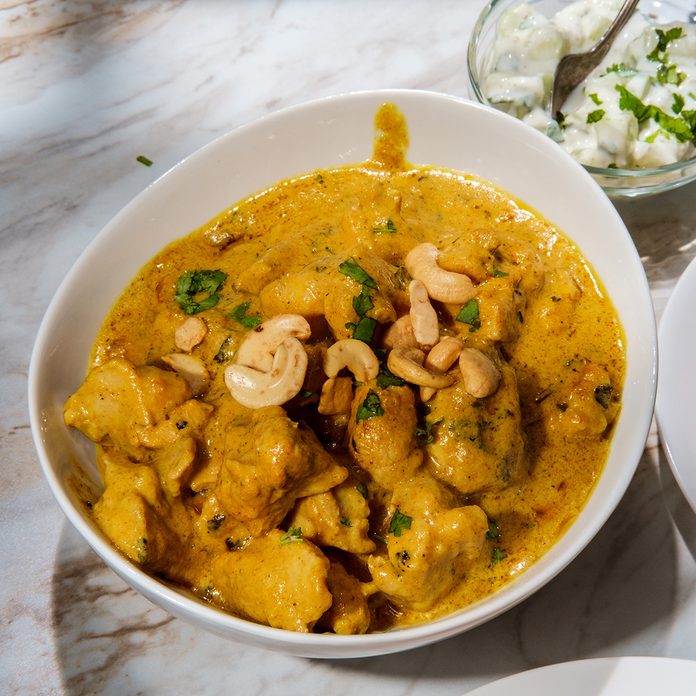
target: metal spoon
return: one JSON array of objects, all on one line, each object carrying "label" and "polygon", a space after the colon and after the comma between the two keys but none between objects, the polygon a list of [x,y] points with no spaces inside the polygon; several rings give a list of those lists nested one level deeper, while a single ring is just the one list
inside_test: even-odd
[{"label": "metal spoon", "polygon": [[613,42],[635,10],[639,0],[626,0],[617,16],[598,42],[590,49],[584,53],[570,54],[563,57],[556,68],[551,98],[551,114],[555,118],[570,94],[605,57]]}]

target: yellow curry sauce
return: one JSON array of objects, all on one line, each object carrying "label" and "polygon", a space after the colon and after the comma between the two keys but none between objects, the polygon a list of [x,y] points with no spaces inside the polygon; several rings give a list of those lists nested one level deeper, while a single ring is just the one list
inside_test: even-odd
[{"label": "yellow curry sauce", "polygon": [[[546,552],[581,510],[606,458],[624,375],[623,334],[612,305],[577,248],[553,225],[485,182],[463,173],[406,164],[406,123],[392,104],[378,111],[374,159],[359,165],[314,172],[276,185],[235,205],[193,234],[166,247],[142,271],[115,304],[96,340],[88,379],[66,403],[65,419],[95,441],[106,489],[92,507],[95,520],[119,550],[148,571],[189,588],[200,597],[244,618],[290,630],[356,633],[421,622],[460,608],[497,590]],[[390,357],[407,354],[427,363],[432,346],[413,340],[412,281],[404,263],[411,249],[431,242],[437,249],[437,268],[470,279],[474,294],[463,303],[424,299],[436,318],[436,335],[486,364],[495,378],[484,396],[470,394],[466,369],[455,362],[438,373],[449,385],[430,390],[390,371]],[[270,319],[287,313],[305,319],[311,331],[307,337],[287,339],[307,357],[299,388],[286,402],[248,408],[233,398],[224,375],[240,372],[238,347],[254,331],[261,336]],[[327,379],[329,347],[351,338],[362,341],[379,364],[377,375],[361,379],[345,369]],[[177,332],[192,315],[202,333],[183,349]],[[337,388],[334,407],[320,407],[328,383]],[[398,320],[412,332],[404,339],[390,330]],[[204,376],[202,382],[187,368],[189,357]],[[412,343],[398,354],[401,339]],[[268,361],[282,349],[272,345]],[[270,374],[270,363],[256,373]]]}]

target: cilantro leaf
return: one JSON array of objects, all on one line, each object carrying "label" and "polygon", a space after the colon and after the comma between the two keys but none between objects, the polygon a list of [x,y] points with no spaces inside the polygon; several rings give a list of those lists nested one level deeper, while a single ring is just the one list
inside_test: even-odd
[{"label": "cilantro leaf", "polygon": [[603,103],[601,99],[598,97],[597,93],[591,93],[588,95],[590,98],[594,103],[595,104],[599,106]]},{"label": "cilantro leaf", "polygon": [[683,72],[679,72],[677,66],[673,64],[669,65],[661,64],[658,68],[656,75],[657,79],[660,84],[672,84],[678,86],[686,79],[686,74]]},{"label": "cilantro leaf", "polygon": [[383,389],[391,386],[395,386],[399,387],[405,385],[405,380],[393,374],[386,366],[381,365],[376,380],[377,386]]},{"label": "cilantro leaf", "polygon": [[374,289],[379,289],[373,278],[352,258],[349,258],[337,267],[340,272],[367,287]]},{"label": "cilantro leaf", "polygon": [[403,531],[411,528],[412,521],[411,517],[403,513],[397,508],[394,513],[389,524],[388,533],[392,534],[397,537],[400,537]]},{"label": "cilantro leaf", "polygon": [[291,526],[280,538],[280,543],[283,544],[303,541],[302,531],[301,527],[292,528]]},{"label": "cilantro leaf", "polygon": [[486,533],[486,539],[491,540],[499,538],[500,534],[499,529],[495,521],[488,519],[488,529]]},{"label": "cilantro leaf", "polygon": [[591,124],[599,122],[603,118],[605,114],[605,110],[601,109],[597,109],[587,114],[586,123]]},{"label": "cilantro leaf", "polygon": [[481,327],[479,316],[479,307],[478,300],[474,299],[471,299],[462,307],[456,317],[455,316],[456,321],[470,325],[470,331],[474,331]]},{"label": "cilantro leaf", "polygon": [[148,167],[152,166],[154,162],[147,157],[143,155],[138,155],[136,158],[137,161],[142,164]]},{"label": "cilantro leaf", "polygon": [[648,60],[655,62],[662,62],[666,59],[658,54],[665,52],[670,42],[680,38],[683,36],[683,31],[682,27],[673,27],[666,31],[666,32],[659,28],[655,28],[658,41],[654,49],[646,56]]},{"label": "cilantro leaf", "polygon": [[356,423],[362,420],[366,420],[377,416],[381,416],[385,413],[378,395],[374,391],[370,390],[362,403],[358,407],[356,413]]},{"label": "cilantro leaf", "polygon": [[673,93],[673,99],[672,110],[675,114],[679,114],[682,110],[685,103],[684,98],[678,93]]},{"label": "cilantro leaf", "polygon": [[343,515],[340,519],[340,524],[345,527],[351,527],[352,523],[351,519]]},{"label": "cilantro leaf", "polygon": [[353,338],[364,342],[368,344],[372,341],[378,322],[373,318],[364,316],[359,319],[357,323],[348,322],[345,327],[353,330],[352,336]]},{"label": "cilantro leaf", "polygon": [[[214,307],[219,301],[218,290],[227,278],[227,274],[220,270],[194,270],[188,271],[178,278],[174,299],[187,314],[193,315]],[[199,301],[194,298],[200,294],[208,294]]]},{"label": "cilantro leaf", "polygon": [[431,421],[425,419],[422,427],[418,426],[416,429],[416,437],[420,444],[426,445],[434,443],[434,436],[433,429],[440,423],[442,419]]},{"label": "cilantro leaf", "polygon": [[231,336],[227,336],[222,343],[219,348],[213,359],[218,363],[223,363],[232,358],[234,353]]},{"label": "cilantro leaf", "polygon": [[356,314],[360,317],[364,316],[368,311],[374,307],[374,305],[370,291],[364,286],[363,286],[359,295],[353,297],[352,304]]},{"label": "cilantro leaf", "polygon": [[262,318],[258,315],[248,315],[247,312],[251,304],[251,301],[246,301],[235,307],[229,312],[228,316],[232,319],[243,325],[245,328],[252,329],[262,323]]},{"label": "cilantro leaf", "polygon": [[495,565],[504,559],[507,555],[505,551],[499,547],[495,546],[492,550],[491,557],[491,565]]},{"label": "cilantro leaf", "polygon": [[373,233],[378,234],[386,233],[388,234],[392,234],[396,233],[397,229],[393,221],[389,218],[383,226],[377,226],[373,227]]},{"label": "cilantro leaf", "polygon": [[611,384],[604,384],[596,387],[594,391],[594,395],[595,401],[601,405],[604,409],[607,409],[611,400],[612,395],[613,391]]}]

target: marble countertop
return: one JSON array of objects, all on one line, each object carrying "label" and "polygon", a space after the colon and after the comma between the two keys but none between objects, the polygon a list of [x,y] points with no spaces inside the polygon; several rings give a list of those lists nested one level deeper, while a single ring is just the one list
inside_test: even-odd
[{"label": "marble countertop", "polygon": [[[26,378],[31,347],[47,303],[74,261],[103,225],[138,192],[189,153],[228,130],[280,108],[330,94],[367,88],[405,87],[467,95],[466,39],[484,0],[455,1],[283,0],[148,0],[100,1],[17,0],[0,4],[0,281],[2,285],[2,409],[0,425],[0,553],[0,690],[9,693],[123,694],[145,693],[334,694],[462,694],[499,677],[541,665],[597,656],[649,655],[696,659],[696,518],[679,491],[652,433],[632,484],[615,513],[588,548],[563,573],[523,604],[485,625],[445,642],[399,655],[346,661],[316,661],[279,655],[218,639],[171,617],[126,587],[90,550],[64,518],[43,479],[31,439],[26,402]],[[617,205],[643,258],[659,316],[679,275],[696,253],[695,185],[656,198]],[[155,162],[150,168],[135,162],[140,153]]]}]

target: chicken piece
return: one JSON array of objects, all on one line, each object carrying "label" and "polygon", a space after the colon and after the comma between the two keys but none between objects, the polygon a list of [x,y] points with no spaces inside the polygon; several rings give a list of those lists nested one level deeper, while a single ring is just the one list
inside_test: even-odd
[{"label": "chicken piece", "polygon": [[460,380],[449,388],[439,390],[430,402],[430,413],[426,421],[434,440],[426,446],[429,457],[428,468],[435,477],[453,486],[465,495],[487,490],[498,490],[521,480],[527,473],[524,442],[521,425],[521,413],[515,373],[512,367],[503,362],[498,365],[502,379],[495,393],[481,400],[469,395]]},{"label": "chicken piece", "polygon": [[292,508],[298,498],[325,492],[343,481],[347,475],[347,470],[326,453],[310,429],[289,419],[281,407],[265,407],[250,412],[249,418],[230,422],[226,433],[224,460],[218,476],[217,493],[219,501],[229,514],[248,525],[252,535],[258,536],[278,525]]},{"label": "chicken piece", "polygon": [[367,600],[362,590],[362,583],[346,571],[341,563],[332,559],[327,580],[328,586],[333,598],[332,606],[322,617],[317,625],[317,629],[343,635],[365,634],[371,623],[371,615]]},{"label": "chicken piece", "polygon": [[327,585],[329,561],[315,545],[301,538],[292,539],[279,530],[272,530],[267,536],[253,539],[245,548],[217,556],[212,563],[212,582],[221,604],[225,609],[243,617],[277,628],[308,633],[320,618],[331,606],[333,599]]},{"label": "chicken piece", "polygon": [[567,363],[563,380],[551,390],[551,394],[543,400],[540,407],[548,426],[549,435],[571,438],[595,437],[604,433],[618,413],[620,406],[620,390],[615,388],[606,369],[585,359],[573,359]]},{"label": "chicken piece", "polygon": [[280,314],[299,314],[309,321],[324,314],[324,301],[328,279],[327,261],[321,259],[311,263],[299,271],[282,277],[267,284],[260,292],[260,299],[264,315],[269,316]]},{"label": "chicken piece", "polygon": [[354,480],[347,480],[329,491],[298,500],[289,522],[290,527],[301,527],[304,537],[321,546],[332,546],[353,553],[369,553],[375,550],[375,543],[368,538],[370,508],[365,498],[358,489]]},{"label": "chicken piece", "polygon": [[371,555],[368,564],[375,585],[398,606],[404,606],[420,611],[427,611],[435,605],[461,581],[470,565],[480,554],[484,544],[488,523],[486,515],[477,505],[457,506],[454,496],[428,474],[421,474],[395,486],[391,502],[391,521],[387,538],[387,555]]},{"label": "chicken piece", "polygon": [[103,473],[105,489],[93,509],[94,518],[102,530],[118,549],[133,561],[148,568],[151,572],[166,571],[170,577],[181,577],[186,564],[184,555],[187,544],[181,540],[186,538],[189,525],[188,517],[183,505],[167,499],[163,491],[156,470],[148,465],[134,464],[122,453],[115,449],[99,447],[98,451],[99,463]]},{"label": "chicken piece", "polygon": [[490,278],[477,286],[477,293],[480,327],[477,331],[477,340],[500,341],[504,342],[511,341],[516,339],[523,324],[525,305],[524,297],[520,291],[516,290],[510,278]]},{"label": "chicken piece", "polygon": [[203,441],[205,428],[214,406],[195,399],[189,399],[171,410],[165,419],[152,426],[141,427],[136,429],[139,440],[145,447],[157,449],[168,447],[181,438],[190,437]]},{"label": "chicken piece", "polygon": [[64,408],[64,419],[67,425],[75,427],[96,443],[107,439],[137,460],[144,458],[145,452],[140,435],[143,428],[155,425],[164,420],[168,412],[191,397],[190,389],[185,380],[175,373],[148,366],[136,368],[125,358],[116,358],[91,370],[83,383],[74,394],[69,397]]},{"label": "chicken piece", "polygon": [[163,449],[153,461],[159,474],[162,487],[170,497],[177,497],[181,495],[182,489],[192,474],[196,459],[197,450],[196,441],[190,437],[182,437]]},{"label": "chicken piece", "polygon": [[381,389],[371,384],[363,384],[356,390],[349,424],[350,450],[356,462],[371,475],[379,485],[391,490],[396,483],[412,476],[422,463],[423,453],[416,440],[417,419],[414,392],[408,387],[390,387]]}]

